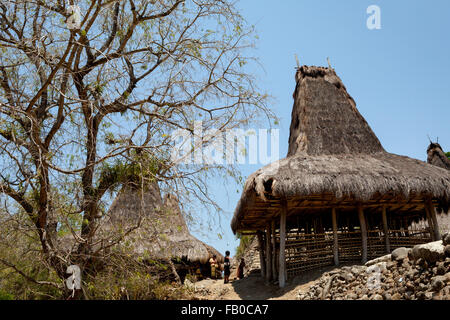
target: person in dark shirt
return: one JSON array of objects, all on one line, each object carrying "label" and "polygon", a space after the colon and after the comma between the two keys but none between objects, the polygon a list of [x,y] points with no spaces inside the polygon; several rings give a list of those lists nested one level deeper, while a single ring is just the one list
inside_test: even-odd
[{"label": "person in dark shirt", "polygon": [[230,270],[230,260],[229,255],[230,257],[230,252],[228,251],[226,251],[224,261],[224,282],[225,284],[229,282]]}]

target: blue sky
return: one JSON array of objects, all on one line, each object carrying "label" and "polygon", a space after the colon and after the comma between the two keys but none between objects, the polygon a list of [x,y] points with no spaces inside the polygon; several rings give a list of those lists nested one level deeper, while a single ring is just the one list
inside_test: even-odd
[{"label": "blue sky", "polygon": [[[255,25],[259,38],[253,54],[260,59],[263,68],[252,70],[258,77],[259,86],[274,97],[272,108],[280,118],[280,157],[284,157],[287,152],[291,111],[293,102],[292,95],[295,85],[295,55],[299,56],[300,64],[327,66],[327,57],[344,83],[349,93],[355,100],[360,113],[364,116],[387,151],[426,161],[426,149],[429,143],[428,135],[435,141],[437,137],[445,151],[450,151],[450,4],[449,0],[417,1],[407,0],[383,1],[347,0],[343,1],[325,0],[242,0],[237,6],[250,25]],[[240,187],[233,184],[228,185],[226,195],[221,180],[209,186],[225,213],[210,231],[193,227],[193,234],[221,251],[230,250],[233,255],[238,244],[229,226],[234,209],[240,196]],[[378,5],[381,10],[381,30],[369,30],[365,24],[369,16],[365,10],[371,5]],[[244,165],[240,168],[245,178],[261,166]],[[206,213],[201,218],[206,221]]]}]

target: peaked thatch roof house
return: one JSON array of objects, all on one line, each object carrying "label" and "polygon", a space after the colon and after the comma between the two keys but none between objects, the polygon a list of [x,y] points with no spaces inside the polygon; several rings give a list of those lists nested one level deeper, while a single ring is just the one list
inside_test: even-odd
[{"label": "peaked thatch roof house", "polygon": [[181,261],[195,269],[202,266],[206,274],[209,259],[216,254],[219,263],[223,263],[223,256],[215,249],[199,240],[190,234],[176,196],[172,194],[168,194],[162,199],[159,186],[155,183],[148,186],[142,191],[131,186],[125,186],[119,193],[112,204],[108,213],[109,221],[109,229],[119,231],[137,225],[141,217],[141,225],[126,238],[132,243],[134,254],[143,258]]},{"label": "peaked thatch roof house", "polygon": [[[408,246],[440,237],[435,212],[436,204],[447,204],[450,199],[450,173],[445,170],[411,158],[386,152],[368,124],[358,111],[354,101],[333,69],[328,68],[303,66],[297,72],[287,157],[264,167],[248,177],[231,223],[233,232],[258,234],[267,280],[278,276],[280,286],[284,286],[286,277],[310,269],[344,261],[366,260],[383,254],[398,246]],[[423,229],[411,230],[410,226],[413,221]]]},{"label": "peaked thatch roof house", "polygon": [[443,151],[441,146],[437,143],[430,143],[430,144],[427,149],[427,161],[428,163],[445,169],[450,170],[450,160]]},{"label": "peaked thatch roof house", "polygon": [[[427,161],[428,163],[445,169],[450,170],[450,160],[444,152],[441,146],[437,143],[430,142],[430,144],[427,149]],[[448,207],[442,207],[442,211],[448,214],[442,214],[437,216],[437,218],[441,232],[445,233],[450,231],[450,216],[448,215],[449,209]]]}]

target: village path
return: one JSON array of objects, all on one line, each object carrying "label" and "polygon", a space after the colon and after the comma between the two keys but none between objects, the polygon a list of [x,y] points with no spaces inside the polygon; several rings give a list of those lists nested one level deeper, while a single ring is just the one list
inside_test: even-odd
[{"label": "village path", "polygon": [[277,285],[273,285],[266,284],[259,274],[252,274],[240,280],[232,280],[229,284],[224,284],[222,280],[207,279],[195,283],[195,291],[194,295],[195,299],[208,300],[295,300],[298,295],[299,291],[305,291],[319,279],[323,273],[334,269],[334,267],[330,267],[317,270],[310,271],[296,277],[287,283],[285,288],[281,289]]}]

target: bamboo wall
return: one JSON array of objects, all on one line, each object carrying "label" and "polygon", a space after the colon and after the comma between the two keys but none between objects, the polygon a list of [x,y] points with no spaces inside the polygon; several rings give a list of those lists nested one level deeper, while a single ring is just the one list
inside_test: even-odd
[{"label": "bamboo wall", "polygon": [[[334,236],[332,228],[326,228],[328,222],[323,220],[324,216],[319,216],[301,221],[297,218],[295,223],[288,225],[285,244],[286,270],[289,278],[306,271],[334,265]],[[381,219],[370,217],[366,218],[367,232],[367,259],[373,259],[379,257],[399,247],[411,247],[417,244],[429,242],[433,239],[432,232],[426,220],[418,220],[417,216],[397,216],[391,215],[388,220],[388,242],[386,242],[386,236],[383,230]],[[339,264],[354,263],[361,263],[363,254],[362,233],[359,226],[355,226],[353,220],[346,216],[352,212],[342,213],[338,220],[337,238],[338,248],[337,252]],[[279,230],[275,231],[275,248],[272,253],[272,259],[279,260]]]}]

